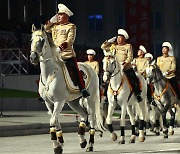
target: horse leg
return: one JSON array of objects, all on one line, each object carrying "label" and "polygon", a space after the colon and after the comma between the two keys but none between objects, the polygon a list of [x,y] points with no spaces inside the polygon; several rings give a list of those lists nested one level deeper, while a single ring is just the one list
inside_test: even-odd
[{"label": "horse leg", "polygon": [[55,154],[61,154],[63,151],[63,147],[62,149],[64,141],[63,138],[61,126],[58,120],[59,115],[62,110],[62,109],[64,105],[64,101],[63,103],[55,102],[54,104],[54,108],[50,121],[50,129],[51,139],[53,143],[54,153]]},{"label": "horse leg", "polygon": [[138,102],[137,108],[138,106],[137,110],[138,108],[137,112],[138,110],[140,120],[139,131],[139,140],[140,142],[144,142],[145,141],[144,126],[145,112],[144,114],[145,108],[144,104],[141,104],[145,102],[140,102],[139,104]]},{"label": "horse leg", "polygon": [[125,144],[125,119],[127,106],[126,105],[122,105],[121,108],[121,118],[120,125],[121,131],[121,135],[120,139],[119,144]]},{"label": "horse leg", "polygon": [[88,117],[87,113],[79,103],[79,99],[75,99],[77,100],[74,100],[70,102],[68,102],[69,106],[76,112],[80,115],[81,119],[81,121],[79,125],[78,134],[81,148],[85,148],[87,144],[87,142],[85,138],[85,132],[87,117]]},{"label": "horse leg", "polygon": [[158,136],[160,135],[160,116],[161,116],[157,107],[154,107],[155,113],[154,117],[155,115],[155,126],[154,131],[157,137]]},{"label": "horse leg", "polygon": [[109,131],[111,134],[111,139],[114,141],[118,140],[117,139],[117,135],[114,131],[112,124],[112,116],[114,112],[114,110],[116,106],[114,104],[109,101],[108,112],[106,119],[106,121]]},{"label": "horse leg", "polygon": [[169,133],[171,135],[175,134],[174,133],[174,128],[173,130],[174,126],[175,118],[175,114],[172,109],[172,107],[169,111],[171,116],[170,120]]},{"label": "horse leg", "polygon": [[166,112],[162,112],[163,126],[163,130],[164,138],[168,138],[168,131],[166,117]]},{"label": "horse leg", "polygon": [[[95,119],[94,121],[95,113],[95,108],[94,110],[92,109],[89,110],[90,114],[89,112],[90,116],[89,115],[90,124],[90,128],[89,133],[90,137],[89,138],[89,142],[88,146],[86,150],[88,152],[93,151],[94,142],[95,128],[94,129],[95,125]],[[90,102],[92,102],[91,100]]]},{"label": "horse leg", "polygon": [[131,125],[132,129],[132,133],[129,143],[135,143],[136,136],[135,127],[135,115],[133,113],[132,106],[128,106],[127,109],[128,114],[130,118]]}]

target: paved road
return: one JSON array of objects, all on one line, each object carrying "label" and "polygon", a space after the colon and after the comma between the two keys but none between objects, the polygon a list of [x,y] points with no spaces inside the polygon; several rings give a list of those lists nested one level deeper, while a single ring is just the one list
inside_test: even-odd
[{"label": "paved road", "polygon": [[[97,132],[95,137],[94,154],[110,154],[131,153],[180,153],[180,128],[175,128],[175,134],[167,139],[163,139],[162,133],[160,136],[154,136],[152,133],[148,132],[146,137],[146,141],[143,143],[141,143],[137,140],[135,144],[130,144],[129,142],[128,144],[130,131],[127,131],[126,144],[124,145],[120,145],[119,146],[118,141],[113,142],[109,137],[109,133],[105,131],[103,138],[100,138]],[[13,137],[0,137],[0,154],[53,154],[52,145],[51,143],[49,134],[45,134],[43,135],[19,136]],[[79,141],[77,135],[77,133],[64,133],[64,138],[65,142],[64,149],[64,153],[70,154],[75,153],[79,154],[86,153],[84,149],[80,149],[79,145]],[[120,133],[116,131],[118,135]]]}]

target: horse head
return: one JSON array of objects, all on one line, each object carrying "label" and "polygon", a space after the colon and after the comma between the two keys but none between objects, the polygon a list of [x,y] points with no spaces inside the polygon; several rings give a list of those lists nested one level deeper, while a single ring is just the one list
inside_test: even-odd
[{"label": "horse head", "polygon": [[32,27],[32,31],[31,46],[31,50],[30,59],[31,63],[36,65],[37,64],[39,60],[39,56],[43,54],[43,51],[42,50],[45,42],[46,32],[45,33],[44,28],[42,24],[41,29],[37,30],[34,25],[33,23]]},{"label": "horse head", "polygon": [[108,52],[104,50],[103,52],[104,52],[103,67],[103,72],[104,70],[103,77],[103,81],[106,82],[108,81],[114,72],[117,66],[116,61],[115,51],[113,50],[112,50]]},{"label": "horse head", "polygon": [[154,83],[160,81],[162,79],[164,79],[164,77],[161,71],[157,65],[155,60],[151,62],[151,64],[150,62],[146,68],[146,73],[147,81],[150,83]]}]

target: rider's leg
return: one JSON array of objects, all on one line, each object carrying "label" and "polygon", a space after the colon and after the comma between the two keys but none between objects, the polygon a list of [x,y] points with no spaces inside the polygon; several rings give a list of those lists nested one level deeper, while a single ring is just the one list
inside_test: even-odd
[{"label": "rider's leg", "polygon": [[177,77],[172,77],[174,78],[168,79],[168,80],[173,88],[178,98],[179,100],[180,98],[180,90],[178,82],[176,78]]},{"label": "rider's leg", "polygon": [[131,68],[129,69],[128,69],[124,71],[127,76],[132,87],[132,91],[133,90],[136,97],[139,103],[140,102],[142,101],[141,95],[141,91],[139,85],[139,81],[133,69]]},{"label": "rider's leg", "polygon": [[74,58],[68,58],[70,59],[66,59],[64,60],[67,68],[71,68],[69,70],[72,72],[75,77],[74,80],[76,80],[75,83],[77,83],[79,88],[81,92],[83,97],[85,98],[89,96],[90,96],[90,95],[86,89],[85,88],[85,83],[82,76],[81,72],[79,70],[76,59]]}]

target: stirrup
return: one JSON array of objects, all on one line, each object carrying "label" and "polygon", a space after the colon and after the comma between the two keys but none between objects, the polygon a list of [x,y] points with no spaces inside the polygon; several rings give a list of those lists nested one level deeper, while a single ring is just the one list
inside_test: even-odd
[{"label": "stirrup", "polygon": [[84,89],[82,90],[81,91],[82,97],[86,98],[90,96],[89,92],[85,89]]}]

